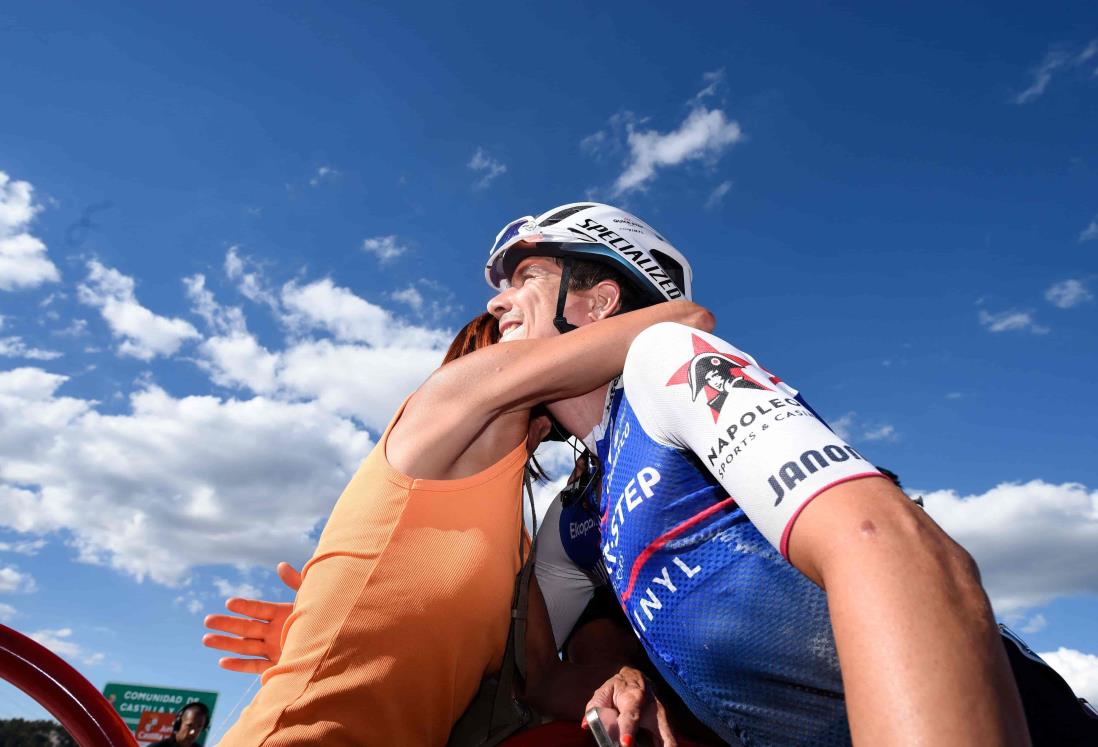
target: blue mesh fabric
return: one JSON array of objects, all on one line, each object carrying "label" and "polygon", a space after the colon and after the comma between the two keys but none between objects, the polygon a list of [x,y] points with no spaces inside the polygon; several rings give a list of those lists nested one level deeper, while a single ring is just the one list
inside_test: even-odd
[{"label": "blue mesh fabric", "polygon": [[693,456],[651,440],[638,422],[621,389],[614,394],[608,430],[597,446],[603,469],[601,514],[604,557],[615,590],[635,631],[658,668],[698,717],[729,742],[750,745],[845,745],[851,743],[839,668],[824,595],[768,543]]}]

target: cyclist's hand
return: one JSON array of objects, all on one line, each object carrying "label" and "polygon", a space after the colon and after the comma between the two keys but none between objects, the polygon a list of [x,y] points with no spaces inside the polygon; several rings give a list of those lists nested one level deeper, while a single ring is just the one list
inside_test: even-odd
[{"label": "cyclist's hand", "polygon": [[672,732],[664,707],[651,692],[643,675],[639,670],[627,666],[623,668],[595,692],[584,708],[585,713],[592,708],[600,708],[599,713],[611,737],[617,739],[623,747],[633,745],[637,729],[644,729],[651,733],[656,747],[677,747],[677,742]]},{"label": "cyclist's hand", "polygon": [[[218,665],[227,670],[253,674],[261,673],[278,662],[281,652],[281,635],[287,619],[293,608],[293,604],[247,599],[234,597],[226,600],[225,607],[236,615],[213,614],[205,618],[205,627],[231,635],[208,633],[203,636],[203,645],[239,655],[239,657],[222,657]],[[291,589],[297,592],[301,583],[300,573],[288,563],[279,563],[277,570],[279,577]]]}]

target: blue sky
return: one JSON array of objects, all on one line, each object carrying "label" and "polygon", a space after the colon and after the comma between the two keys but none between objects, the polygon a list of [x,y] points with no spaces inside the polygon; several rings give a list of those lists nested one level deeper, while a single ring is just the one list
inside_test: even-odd
[{"label": "blue sky", "polygon": [[[50,643],[99,686],[108,679],[218,690],[215,738],[252,680],[216,669],[216,654],[200,647],[201,618],[234,591],[281,594],[271,569],[277,560],[303,561],[340,489],[400,400],[436,365],[449,335],[487,300],[481,265],[496,230],[511,218],[586,198],[618,203],[649,221],[694,261],[696,298],[715,311],[720,333],[797,387],[862,450],[926,495],[930,513],[976,554],[997,609],[1091,697],[1098,700],[1098,435],[1094,434],[1098,262],[1098,13],[1083,6],[804,7],[783,13],[731,3],[661,4],[556,2],[521,11],[513,4],[257,5],[22,4],[0,18],[0,396],[0,612],[10,625]],[[3,689],[0,716],[35,713],[22,695]]]}]

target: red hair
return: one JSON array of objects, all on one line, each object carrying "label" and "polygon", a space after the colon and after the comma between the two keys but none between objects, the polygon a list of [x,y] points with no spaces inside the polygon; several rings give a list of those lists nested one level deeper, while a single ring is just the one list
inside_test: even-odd
[{"label": "red hair", "polygon": [[443,365],[463,356],[493,344],[499,341],[498,321],[492,314],[485,312],[467,323],[458,333],[451,344],[443,360]]}]

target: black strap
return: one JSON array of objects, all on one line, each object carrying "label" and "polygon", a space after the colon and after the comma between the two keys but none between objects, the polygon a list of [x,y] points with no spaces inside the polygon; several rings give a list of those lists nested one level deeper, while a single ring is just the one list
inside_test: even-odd
[{"label": "black strap", "polygon": [[[524,680],[526,675],[526,662],[525,643],[527,622],[528,591],[530,579],[534,569],[537,539],[537,522],[534,504],[531,475],[528,467],[524,474],[524,485],[531,509],[533,536],[529,556],[525,557],[522,568],[516,578],[511,611],[511,622],[495,695],[491,723],[495,722],[496,714],[504,714],[517,706],[514,696],[516,671]],[[520,518],[519,545],[520,557],[524,556],[525,538],[523,531],[523,523]]]},{"label": "black strap", "polygon": [[534,501],[531,473],[527,468],[524,474],[524,487],[530,505],[533,536],[530,555],[520,573],[513,605],[512,618],[515,634],[514,648],[515,652],[515,667],[520,677],[525,681],[526,675],[526,653],[525,649],[528,613],[529,585],[531,576],[534,570],[538,531],[536,511]]},{"label": "black strap", "polygon": [[553,321],[554,325],[559,332],[563,334],[576,329],[576,326],[569,323],[564,316],[564,309],[570,280],[572,265],[572,258],[567,256],[562,258],[562,271],[558,295],[555,317]]}]

